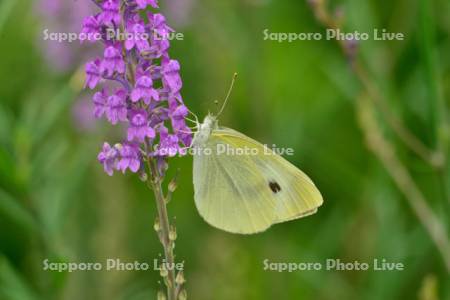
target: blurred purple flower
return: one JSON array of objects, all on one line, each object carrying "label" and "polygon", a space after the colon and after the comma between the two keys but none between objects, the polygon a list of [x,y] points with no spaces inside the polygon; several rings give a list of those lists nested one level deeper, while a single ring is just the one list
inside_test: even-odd
[{"label": "blurred purple flower", "polygon": [[108,107],[108,94],[106,90],[107,89],[103,89],[99,92],[95,93],[93,97],[94,109],[94,115],[96,118],[100,118],[105,114]]},{"label": "blurred purple flower", "polygon": [[[41,21],[41,26],[43,31],[47,29],[49,33],[53,32],[58,33],[78,33],[80,24],[89,13],[95,6],[92,1],[82,0],[39,0],[35,2],[35,10]],[[92,52],[96,52],[95,48],[84,46],[77,43],[61,42],[54,40],[43,40],[42,35],[39,35],[39,40],[36,41],[38,47],[41,48],[42,53],[46,59],[50,68],[57,72],[66,72],[78,67],[85,57],[92,56]],[[83,49],[89,51],[80,51]]]},{"label": "blurred purple flower", "polygon": [[94,106],[90,98],[86,97],[82,97],[77,101],[75,102],[72,111],[72,115],[75,127],[78,131],[83,132],[90,132],[94,130],[96,126],[96,122],[95,118],[92,113],[93,108],[95,112]]},{"label": "blurred purple flower", "polygon": [[89,87],[90,89],[94,89],[101,80],[102,78],[100,72],[100,66],[101,62],[100,58],[90,62],[86,64],[86,69],[85,67],[86,75],[86,80],[85,87]]},{"label": "blurred purple flower", "polygon": [[174,24],[177,28],[184,27],[188,26],[193,20],[194,7],[198,0],[171,0],[169,1],[165,1],[165,10],[169,19],[173,20]]}]

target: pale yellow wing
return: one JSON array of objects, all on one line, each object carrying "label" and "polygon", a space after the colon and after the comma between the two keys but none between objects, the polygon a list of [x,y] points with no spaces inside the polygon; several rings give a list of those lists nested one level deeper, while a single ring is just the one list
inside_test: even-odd
[{"label": "pale yellow wing", "polygon": [[[272,196],[268,190],[258,188],[264,179],[254,167],[251,159],[243,156],[238,158],[216,153],[217,145],[223,143],[212,135],[204,150],[194,156],[194,177],[195,203],[200,214],[210,225],[232,233],[249,234],[263,231],[272,225],[275,217],[276,205]],[[212,149],[212,155],[207,154],[208,149]]]},{"label": "pale yellow wing", "polygon": [[[216,227],[229,232],[250,234],[265,230],[273,224],[299,218],[314,213],[323,202],[321,194],[308,177],[302,172],[282,157],[275,154],[256,141],[236,131],[226,128],[222,128],[218,130],[214,130],[205,147],[211,149],[211,155],[195,155],[194,160],[194,181],[196,205],[200,213],[207,222]],[[238,149],[249,152],[249,156],[237,153]],[[226,153],[222,153],[224,144],[228,149]],[[221,151],[217,151],[222,146]]]}]

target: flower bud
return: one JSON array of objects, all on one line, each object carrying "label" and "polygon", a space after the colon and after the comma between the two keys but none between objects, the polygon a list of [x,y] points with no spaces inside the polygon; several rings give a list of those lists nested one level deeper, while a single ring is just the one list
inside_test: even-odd
[{"label": "flower bud", "polygon": [[342,24],[345,16],[345,12],[343,7],[341,6],[340,6],[335,9],[334,14],[335,22],[338,24]]},{"label": "flower bud", "polygon": [[158,290],[157,296],[157,300],[165,300],[167,299],[165,294],[163,293],[165,292],[159,291]]},{"label": "flower bud", "polygon": [[175,241],[177,238],[177,234],[176,229],[173,225],[172,227],[171,225],[169,233],[169,237],[170,241]]},{"label": "flower bud", "polygon": [[187,293],[185,289],[181,290],[181,291],[178,296],[178,300],[187,300]]},{"label": "flower bud", "polygon": [[163,277],[163,278],[168,276],[168,271],[165,266],[165,265],[162,264],[160,267],[160,276]]},{"label": "flower bud", "polygon": [[186,281],[184,277],[184,275],[182,271],[179,271],[177,275],[175,281],[178,285],[181,285],[185,283]]},{"label": "flower bud", "polygon": [[154,226],[153,227],[156,232],[159,232],[161,230],[160,223],[158,218],[156,218],[154,224]]},{"label": "flower bud", "polygon": [[139,175],[139,178],[142,182],[146,182],[148,180],[148,176],[146,172],[145,171],[141,171]]},{"label": "flower bud", "polygon": [[174,178],[169,182],[168,189],[169,192],[172,193],[177,189],[177,177]]},{"label": "flower bud", "polygon": [[358,52],[359,48],[359,44],[358,40],[354,39],[349,39],[344,41],[345,48],[346,54],[351,61],[353,61],[355,58]]}]

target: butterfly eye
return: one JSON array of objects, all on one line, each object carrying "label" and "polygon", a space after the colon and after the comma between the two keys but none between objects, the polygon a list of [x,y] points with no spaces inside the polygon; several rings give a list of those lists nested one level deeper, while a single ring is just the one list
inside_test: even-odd
[{"label": "butterfly eye", "polygon": [[275,194],[279,193],[281,190],[281,188],[279,184],[275,181],[270,181],[269,184],[269,186],[272,192]]}]

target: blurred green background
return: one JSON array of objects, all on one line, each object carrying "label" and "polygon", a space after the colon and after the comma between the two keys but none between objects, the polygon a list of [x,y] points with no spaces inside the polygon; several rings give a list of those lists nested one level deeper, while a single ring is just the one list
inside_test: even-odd
[{"label": "blurred green background", "polygon": [[[309,174],[324,195],[325,205],[312,217],[275,226],[264,233],[252,236],[230,235],[210,227],[198,216],[193,200],[192,157],[171,160],[170,175],[180,168],[180,184],[168,209],[178,228],[177,260],[185,262],[189,298],[197,300],[262,299],[450,299],[450,277],[440,252],[383,165],[369,149],[358,119],[357,99],[363,89],[334,41],[301,41],[281,43],[263,40],[265,28],[273,32],[323,32],[306,1],[288,0],[166,0],[161,3],[170,25],[185,35],[185,40],[172,42],[171,56],[181,61],[184,86],[182,91],[186,104],[200,116],[217,109],[213,101],[223,99],[233,72],[239,72],[237,84],[221,122],[262,142],[295,149],[295,156],[287,158]],[[95,159],[103,141],[118,142],[122,132],[90,117],[90,92],[81,90],[83,77],[79,70],[99,49],[77,43],[60,45],[42,39],[45,27],[56,32],[79,31],[82,18],[95,10],[84,0],[0,0],[0,300],[57,299],[154,299],[161,286],[158,271],[56,273],[42,270],[42,260],[68,262],[101,262],[108,258],[152,263],[162,250],[152,227],[156,212],[152,194],[134,175],[108,177]],[[447,158],[450,69],[450,2],[446,0],[415,0],[375,1],[344,0],[330,2],[330,9],[343,9],[346,30],[370,32],[376,27],[404,33],[405,41],[368,41],[361,44],[360,55],[373,81],[387,100],[389,109],[430,149],[440,146]],[[447,161],[438,171],[423,161],[401,142],[378,113],[379,125],[443,226],[450,230],[449,167]],[[357,271],[311,271],[284,273],[264,271],[263,261],[280,262],[323,262],[328,258],[338,258],[346,262],[371,262],[375,258],[404,263],[406,270],[394,272]]]}]

